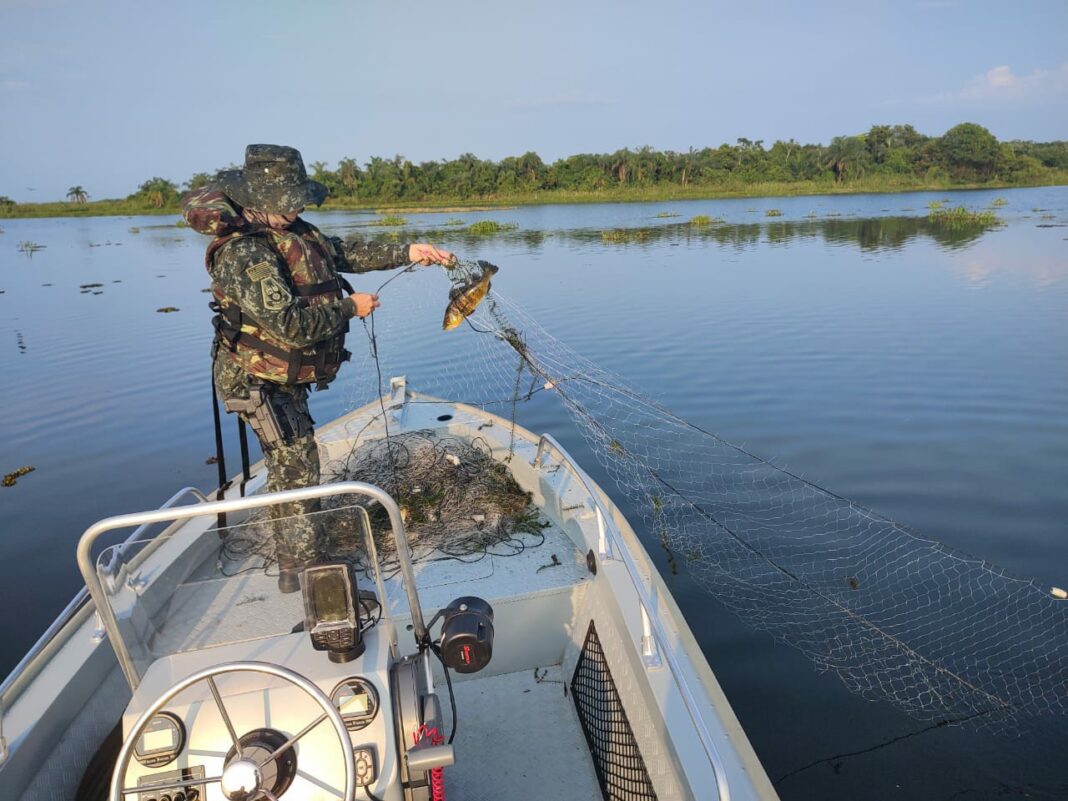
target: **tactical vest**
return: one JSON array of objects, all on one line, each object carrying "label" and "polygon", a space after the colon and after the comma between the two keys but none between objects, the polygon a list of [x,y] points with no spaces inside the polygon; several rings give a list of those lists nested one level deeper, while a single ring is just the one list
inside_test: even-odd
[{"label": "tactical vest", "polygon": [[338,333],[310,347],[294,348],[282,341],[244,314],[235,300],[226,296],[218,282],[214,281],[214,257],[223,246],[239,237],[254,236],[263,239],[288,267],[291,290],[302,306],[319,306],[341,299],[353,289],[333,268],[334,253],[332,245],[318,230],[301,221],[287,229],[251,228],[217,236],[208,246],[205,265],[212,276],[213,310],[217,312],[213,320],[216,331],[216,346],[226,348],[235,362],[250,375],[276,383],[293,384],[317,383],[321,389],[335,377],[341,364],[351,356],[343,346],[348,326]]}]

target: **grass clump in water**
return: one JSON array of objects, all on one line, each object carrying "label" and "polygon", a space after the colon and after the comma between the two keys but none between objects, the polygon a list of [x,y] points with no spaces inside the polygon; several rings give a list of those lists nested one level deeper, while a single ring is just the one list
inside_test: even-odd
[{"label": "grass clump in water", "polygon": [[407,225],[407,219],[401,216],[387,215],[378,220],[378,224],[384,226],[402,226]]},{"label": "grass clump in water", "polygon": [[659,212],[656,216],[659,218],[671,218],[680,216],[679,213],[672,211],[665,211]]},{"label": "grass clump in water", "polygon": [[504,231],[515,230],[519,226],[514,223],[502,223],[492,220],[484,220],[472,224],[467,227],[466,231],[471,234],[478,235],[493,235]]},{"label": "grass clump in water", "polygon": [[465,225],[465,220],[458,218],[453,218],[445,221],[444,226],[461,226]]},{"label": "grass clump in water", "polygon": [[998,197],[993,200],[990,205],[994,208],[999,208],[1004,206],[1008,204],[1007,198],[1002,197]]},{"label": "grass clump in water", "polygon": [[765,215],[768,217],[778,217],[783,216],[783,212],[780,210],[775,208],[766,210]]},{"label": "grass clump in water", "polygon": [[651,234],[648,229],[613,229],[611,230],[605,230],[601,232],[602,241],[609,244],[624,244],[636,242],[644,242],[650,239]]},{"label": "grass clump in water", "polygon": [[932,210],[928,217],[929,222],[948,228],[956,228],[972,226],[991,226],[999,221],[996,215],[992,210],[971,211],[962,206],[951,209],[947,209],[940,207]]}]

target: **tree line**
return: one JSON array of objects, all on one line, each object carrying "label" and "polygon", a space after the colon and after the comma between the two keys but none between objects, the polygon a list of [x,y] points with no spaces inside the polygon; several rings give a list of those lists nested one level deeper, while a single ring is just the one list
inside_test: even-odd
[{"label": "tree line", "polygon": [[[988,129],[973,123],[961,123],[940,136],[925,136],[909,125],[876,125],[864,134],[836,137],[827,145],[778,140],[769,147],[761,140],[738,139],[736,143],[679,152],[640,147],[603,154],[576,154],[548,164],[534,151],[492,162],[466,153],[455,159],[415,163],[399,155],[389,159],[375,156],[362,165],[353,158],[342,159],[333,170],[324,161],[310,163],[311,176],[328,187],[335,202],[425,201],[438,199],[489,200],[556,192],[619,194],[642,189],[690,192],[742,189],[762,184],[824,184],[829,188],[859,183],[867,188],[988,183],[1028,184],[1064,181],[1068,176],[1068,142],[999,141]],[[215,173],[197,173],[181,185],[158,176],[145,181],[125,201],[148,208],[176,208],[182,192],[212,183]],[[81,185],[70,188],[67,197],[71,204],[85,204],[89,196]],[[15,203],[0,196],[0,210]]]}]

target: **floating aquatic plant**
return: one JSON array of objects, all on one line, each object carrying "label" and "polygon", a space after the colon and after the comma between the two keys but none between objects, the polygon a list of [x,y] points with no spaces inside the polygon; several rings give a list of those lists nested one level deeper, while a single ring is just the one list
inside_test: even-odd
[{"label": "floating aquatic plant", "polygon": [[971,211],[962,206],[951,209],[937,208],[929,214],[928,219],[931,223],[950,228],[955,228],[969,226],[991,226],[999,221],[996,215],[992,210]]},{"label": "floating aquatic plant", "polygon": [[15,485],[18,479],[37,469],[33,466],[23,466],[5,475],[1,483],[3,487],[10,487]]},{"label": "floating aquatic plant", "polygon": [[602,242],[617,244],[636,242],[644,242],[649,240],[651,236],[649,229],[625,229],[620,229],[606,230],[601,232]]},{"label": "floating aquatic plant", "polygon": [[514,223],[502,223],[492,220],[484,220],[471,224],[466,230],[468,233],[478,235],[492,235],[503,231],[514,230],[518,228],[518,224]]}]

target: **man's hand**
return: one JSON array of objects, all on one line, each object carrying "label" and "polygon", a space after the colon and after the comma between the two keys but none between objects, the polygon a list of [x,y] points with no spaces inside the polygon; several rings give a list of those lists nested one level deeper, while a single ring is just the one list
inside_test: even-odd
[{"label": "man's hand", "polygon": [[438,248],[429,244],[422,243],[409,245],[409,261],[425,266],[433,264],[439,264],[444,266],[448,266],[455,263],[455,255],[449,252]]},{"label": "man's hand", "polygon": [[349,296],[355,305],[356,316],[360,318],[364,318],[381,305],[376,294],[360,293],[354,293]]}]

